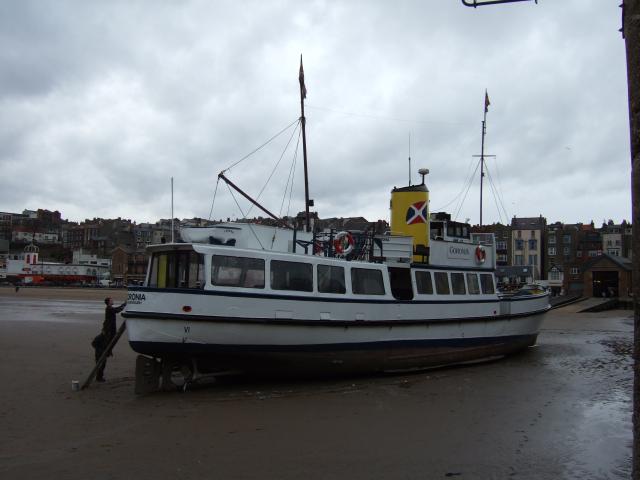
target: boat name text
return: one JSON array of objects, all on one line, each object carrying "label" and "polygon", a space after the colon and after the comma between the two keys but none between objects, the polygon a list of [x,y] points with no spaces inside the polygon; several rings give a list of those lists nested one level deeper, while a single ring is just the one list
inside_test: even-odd
[{"label": "boat name text", "polygon": [[470,251],[468,247],[450,246],[449,249],[449,255],[452,256],[468,256],[470,255]]},{"label": "boat name text", "polygon": [[127,303],[134,304],[139,304],[143,303],[146,299],[145,294],[143,293],[128,293],[127,302]]}]

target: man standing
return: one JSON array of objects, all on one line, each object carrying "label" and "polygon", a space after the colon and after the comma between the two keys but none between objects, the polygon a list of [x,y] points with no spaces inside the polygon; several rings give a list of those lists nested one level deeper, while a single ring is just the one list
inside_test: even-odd
[{"label": "man standing", "polygon": [[[113,307],[113,299],[110,297],[106,297],[104,301],[106,305],[105,312],[105,317],[101,334],[94,340],[95,354],[95,360],[98,361],[116,334],[116,314],[122,311],[126,305],[126,302],[117,307]],[[106,358],[99,368],[96,375],[96,382],[104,382],[104,372],[106,365]],[[112,355],[110,350],[108,356]]]}]

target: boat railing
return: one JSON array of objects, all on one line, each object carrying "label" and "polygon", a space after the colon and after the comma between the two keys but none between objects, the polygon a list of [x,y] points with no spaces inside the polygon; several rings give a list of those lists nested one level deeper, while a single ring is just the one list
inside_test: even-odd
[{"label": "boat railing", "polygon": [[[353,260],[378,263],[373,255],[374,236],[375,232],[369,229],[363,231],[359,230],[338,231],[337,229],[329,229],[324,231],[314,233],[312,242],[309,243],[313,246],[313,254],[326,257],[342,258],[346,260]],[[346,236],[347,239],[345,243],[346,247],[340,247],[339,239]]]},{"label": "boat railing", "polygon": [[477,244],[488,246],[493,246],[495,242],[495,237],[493,233],[471,233],[471,239],[472,243]]}]

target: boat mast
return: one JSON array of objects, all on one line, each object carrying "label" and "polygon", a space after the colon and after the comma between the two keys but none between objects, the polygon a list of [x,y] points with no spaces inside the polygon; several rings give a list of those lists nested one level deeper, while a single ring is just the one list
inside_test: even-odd
[{"label": "boat mast", "polygon": [[[495,155],[485,155],[484,152],[485,137],[486,131],[486,120],[488,109],[490,103],[487,91],[485,88],[484,117],[483,115],[482,128],[481,153],[480,158],[481,175],[480,176],[480,212],[479,225],[482,226],[483,224],[483,180],[485,175],[484,170],[484,161],[485,157],[495,157]],[[474,157],[478,157],[475,154]]]},{"label": "boat mast", "polygon": [[304,100],[306,97],[307,90],[304,81],[304,75],[302,59],[302,54],[301,57],[299,75],[300,93],[301,115],[300,119],[301,125],[303,149],[304,171],[305,197],[305,231],[310,232],[310,219],[309,208],[312,203],[309,199],[308,172],[307,161],[306,134],[305,128],[306,122],[304,111]]}]

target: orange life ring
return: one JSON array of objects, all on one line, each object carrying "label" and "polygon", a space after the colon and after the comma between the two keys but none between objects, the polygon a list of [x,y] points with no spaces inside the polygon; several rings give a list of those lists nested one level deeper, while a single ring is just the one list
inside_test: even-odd
[{"label": "orange life ring", "polygon": [[341,255],[347,255],[353,251],[354,245],[354,240],[352,236],[349,232],[343,231],[337,234],[333,242],[335,253]]},{"label": "orange life ring", "polygon": [[486,252],[483,246],[477,246],[476,250],[475,251],[475,258],[477,263],[480,264],[484,263],[486,260]]}]

